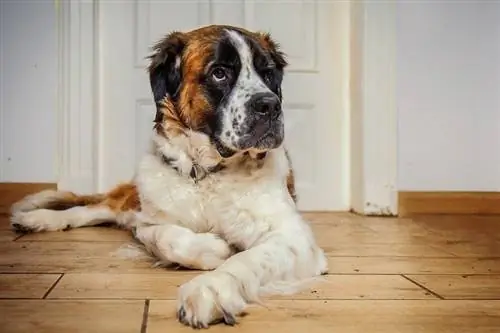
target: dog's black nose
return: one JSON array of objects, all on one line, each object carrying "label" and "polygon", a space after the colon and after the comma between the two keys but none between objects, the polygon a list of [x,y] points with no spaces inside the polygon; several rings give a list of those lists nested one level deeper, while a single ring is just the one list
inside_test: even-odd
[{"label": "dog's black nose", "polygon": [[258,93],[251,97],[249,104],[252,110],[257,113],[261,115],[266,116],[275,117],[279,115],[281,111],[281,105],[280,101],[276,95],[272,93],[269,93]]}]

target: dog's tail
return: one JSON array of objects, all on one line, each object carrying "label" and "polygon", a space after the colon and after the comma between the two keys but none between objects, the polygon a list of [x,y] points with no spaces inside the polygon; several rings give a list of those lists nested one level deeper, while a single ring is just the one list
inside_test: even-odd
[{"label": "dog's tail", "polygon": [[140,201],[136,186],[132,183],[123,183],[106,193],[86,195],[80,195],[67,191],[47,190],[28,195],[11,206],[11,224],[14,229],[25,232],[32,231],[57,230],[102,224],[108,222],[113,222],[125,227],[133,227],[119,221],[125,220],[119,218],[121,213],[140,210]]},{"label": "dog's tail", "polygon": [[14,214],[21,212],[27,212],[39,209],[44,209],[60,211],[79,206],[87,206],[100,204],[104,201],[106,196],[104,194],[82,195],[78,195],[71,192],[52,190],[45,190],[43,191],[28,195],[12,205],[11,209],[11,213]]}]

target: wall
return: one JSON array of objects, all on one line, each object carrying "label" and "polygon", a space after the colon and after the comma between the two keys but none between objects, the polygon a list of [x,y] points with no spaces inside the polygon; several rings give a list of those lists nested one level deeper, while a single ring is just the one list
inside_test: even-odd
[{"label": "wall", "polygon": [[397,63],[398,151],[398,190],[455,190],[476,191],[487,190],[500,191],[500,3],[470,2],[401,3],[397,6]]},{"label": "wall", "polygon": [[[500,190],[500,4],[480,2],[399,2],[397,9],[397,77],[398,140],[398,190]],[[57,52],[56,17],[53,1],[0,1],[1,60],[0,155],[0,181],[49,182],[57,180],[56,160],[57,156],[56,110]]]},{"label": "wall", "polygon": [[0,29],[1,33],[0,58],[1,87],[0,126],[0,182],[57,182],[56,158],[57,142],[57,105],[57,26],[55,9],[53,1],[0,1]]}]

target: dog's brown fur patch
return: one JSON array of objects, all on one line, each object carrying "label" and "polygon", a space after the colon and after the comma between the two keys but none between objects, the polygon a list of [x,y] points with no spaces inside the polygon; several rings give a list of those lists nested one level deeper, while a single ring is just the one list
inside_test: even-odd
[{"label": "dog's brown fur patch", "polygon": [[297,203],[298,200],[295,188],[295,181],[293,169],[290,168],[289,171],[287,178],[287,188],[290,195],[295,203]]},{"label": "dog's brown fur patch", "polygon": [[158,112],[161,112],[161,117],[157,116],[160,120],[156,121],[154,127],[157,133],[167,138],[175,137],[181,135],[185,135],[185,130],[186,128],[179,114],[176,110],[175,107],[171,101],[167,99],[165,99],[159,103],[161,106]]},{"label": "dog's brown fur patch", "polygon": [[51,210],[65,210],[73,207],[82,206],[89,206],[98,204],[102,202],[107,196],[102,194],[88,195],[78,195],[74,193],[70,192],[64,192],[58,200],[49,201],[43,208]]},{"label": "dog's brown fur patch", "polygon": [[101,204],[107,206],[116,212],[123,211],[131,211],[129,210],[139,211],[141,206],[138,191],[136,185],[132,183],[124,183],[119,185],[109,192],[107,193],[106,198]]}]

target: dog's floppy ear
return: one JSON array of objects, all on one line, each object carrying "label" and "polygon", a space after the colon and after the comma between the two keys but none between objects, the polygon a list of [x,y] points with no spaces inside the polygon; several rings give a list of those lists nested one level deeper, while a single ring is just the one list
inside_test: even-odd
[{"label": "dog's floppy ear", "polygon": [[[258,32],[259,37],[261,38],[266,49],[271,57],[275,63],[278,70],[280,71],[279,76],[279,80],[281,81],[283,74],[283,70],[288,66],[288,62],[287,62],[285,53],[280,49],[280,45],[275,41],[271,38],[270,33],[264,32]],[[278,87],[277,92],[279,98],[281,102],[282,99],[282,94],[281,87]]]},{"label": "dog's floppy ear", "polygon": [[260,37],[261,37],[264,42],[264,44],[269,52],[269,53],[276,65],[279,70],[283,70],[284,68],[288,66],[288,62],[287,62],[285,53],[280,50],[280,45],[271,38],[270,33],[264,32],[259,32]]},{"label": "dog's floppy ear", "polygon": [[151,88],[155,103],[157,104],[157,112],[155,121],[162,121],[157,117],[161,117],[161,113],[158,109],[158,103],[166,97],[169,97],[175,100],[178,94],[182,80],[182,76],[181,61],[182,53],[186,45],[186,35],[180,32],[172,32],[153,46],[153,53],[149,58],[151,62],[148,68]]}]

